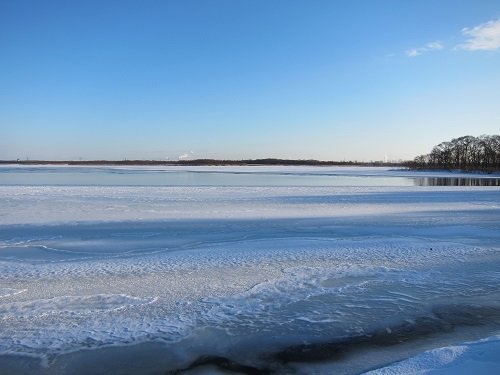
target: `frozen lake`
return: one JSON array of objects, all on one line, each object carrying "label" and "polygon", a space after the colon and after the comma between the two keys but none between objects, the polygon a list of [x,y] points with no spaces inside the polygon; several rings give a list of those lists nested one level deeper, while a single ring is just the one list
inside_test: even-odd
[{"label": "frozen lake", "polygon": [[127,167],[57,166],[8,166],[0,166],[0,181],[1,185],[58,186],[235,186],[384,186],[500,186],[500,176],[458,174],[433,172],[425,174],[409,172],[403,169],[394,169],[370,167],[341,168],[337,167],[273,167],[257,166],[225,167]]},{"label": "frozen lake", "polygon": [[[0,171],[0,371],[16,374],[156,373],[215,374],[229,368],[233,373],[320,374],[353,374],[368,371],[426,350],[499,334],[500,325],[500,189],[496,180],[480,175],[466,176],[443,172],[415,172],[383,168],[265,167],[122,168],[114,167],[31,167],[1,166]],[[440,179],[457,183],[423,183]]]}]

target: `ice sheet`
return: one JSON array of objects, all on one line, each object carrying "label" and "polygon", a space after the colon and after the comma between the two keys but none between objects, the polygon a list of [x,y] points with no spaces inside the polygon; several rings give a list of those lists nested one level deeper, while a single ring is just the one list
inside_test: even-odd
[{"label": "ice sheet", "polygon": [[[466,323],[456,323],[457,329],[462,325],[498,328],[500,303],[500,188],[487,187],[366,187],[245,186],[234,187],[31,186],[0,186],[0,352],[50,357],[81,349],[155,341],[161,341],[182,358],[179,363],[186,366],[198,356],[209,354],[228,355],[265,366],[261,351],[278,351],[290,345],[304,342],[315,343],[367,335],[380,329],[389,333],[407,323],[412,327],[426,317],[439,321],[441,311],[482,311],[483,321],[474,314]],[[197,342],[221,342],[217,346],[200,344],[192,350],[194,337]],[[283,168],[284,173],[297,173],[297,168]],[[384,169],[365,173],[392,173]],[[246,355],[237,357],[244,347]]]}]

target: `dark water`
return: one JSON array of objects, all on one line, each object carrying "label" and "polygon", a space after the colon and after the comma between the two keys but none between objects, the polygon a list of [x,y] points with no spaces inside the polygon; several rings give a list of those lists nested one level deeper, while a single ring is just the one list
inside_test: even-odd
[{"label": "dark water", "polygon": [[296,172],[284,169],[283,171],[237,171],[211,170],[203,171],[147,169],[124,169],[108,167],[103,168],[85,167],[36,167],[30,168],[0,167],[0,185],[57,186],[202,186],[391,186],[395,187],[408,186],[500,186],[500,178],[440,177],[412,177],[391,176],[391,171],[381,171],[379,175],[361,173],[357,175],[353,170],[343,171],[321,171],[315,170],[311,173],[300,171]]},{"label": "dark water", "polygon": [[413,183],[417,186],[500,186],[500,179],[496,178],[469,178],[465,177],[461,178],[453,177],[426,177],[424,178],[415,178]]}]

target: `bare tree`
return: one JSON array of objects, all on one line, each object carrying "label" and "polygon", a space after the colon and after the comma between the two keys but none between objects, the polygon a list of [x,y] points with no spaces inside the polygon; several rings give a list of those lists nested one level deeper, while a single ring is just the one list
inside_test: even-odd
[{"label": "bare tree", "polygon": [[480,137],[466,136],[453,139],[448,142],[443,142],[433,148],[429,154],[418,156],[408,165],[415,169],[450,169],[473,170],[485,171],[489,172],[496,171],[500,171],[500,135],[481,135]]}]

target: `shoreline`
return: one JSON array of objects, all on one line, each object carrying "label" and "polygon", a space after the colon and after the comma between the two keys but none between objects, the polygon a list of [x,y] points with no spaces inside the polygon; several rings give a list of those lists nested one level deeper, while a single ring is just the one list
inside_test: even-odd
[{"label": "shoreline", "polygon": [[[241,352],[225,353],[210,348],[211,342],[216,343],[215,337],[206,337],[193,335],[176,343],[169,343],[155,340],[132,344],[80,349],[58,355],[40,356],[29,354],[0,354],[0,373],[7,373],[11,375],[26,375],[36,373],[42,375],[120,374],[125,375],[224,374],[230,373],[256,375],[302,373],[313,370],[315,374],[327,374],[332,373],[348,375],[361,374],[377,375],[382,374],[398,374],[391,369],[399,369],[409,361],[415,366],[416,361],[423,356],[457,347],[465,348],[480,343],[489,350],[495,350],[500,344],[500,330],[499,326],[471,326],[466,324],[449,329],[445,328],[438,333],[428,331],[429,327],[424,324],[423,329],[409,330],[406,324],[386,330],[380,330],[362,337],[353,337],[325,343],[287,346],[273,352],[272,345],[268,348],[269,352],[252,352],[256,347],[266,348],[267,342],[260,346],[253,342],[240,345]],[[178,350],[178,346],[187,347],[193,346],[206,351],[190,358]],[[406,339],[402,339],[401,334],[409,334]],[[488,349],[490,341],[493,349]]]}]

